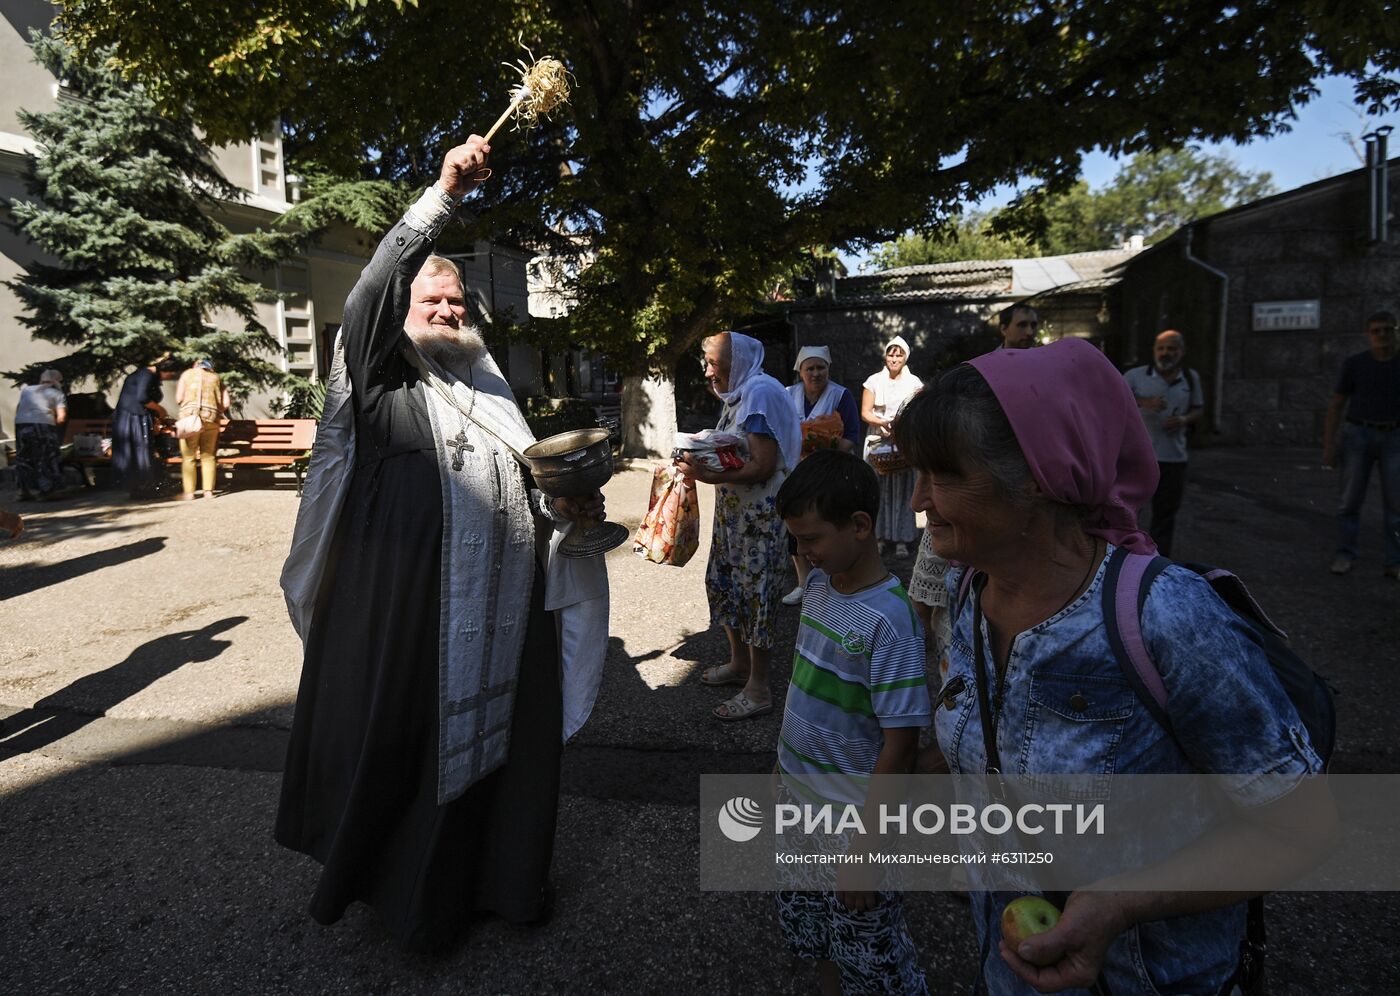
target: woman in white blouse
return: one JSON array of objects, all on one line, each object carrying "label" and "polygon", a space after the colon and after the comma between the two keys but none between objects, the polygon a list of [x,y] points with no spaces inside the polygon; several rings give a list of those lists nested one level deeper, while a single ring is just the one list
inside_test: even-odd
[{"label": "woman in white blouse", "polygon": [[[910,346],[902,337],[896,336],[885,345],[885,368],[869,377],[864,381],[861,416],[872,431],[866,440],[865,455],[868,459],[871,449],[889,438],[891,427],[902,405],[923,387],[922,381],[906,369]],[[885,554],[890,543],[894,543],[894,555],[898,558],[909,557],[909,545],[917,539],[917,528],[911,504],[915,475],[911,469],[880,475],[880,504],[876,524],[876,534],[881,554]]]}]

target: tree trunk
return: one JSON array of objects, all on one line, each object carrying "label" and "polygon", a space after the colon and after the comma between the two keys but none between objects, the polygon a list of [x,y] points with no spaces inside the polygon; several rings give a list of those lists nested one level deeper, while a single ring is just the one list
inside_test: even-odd
[{"label": "tree trunk", "polygon": [[624,377],[622,401],[623,456],[629,458],[668,457],[674,448],[674,437],[677,429],[674,381],[651,371],[645,377],[638,375]]}]

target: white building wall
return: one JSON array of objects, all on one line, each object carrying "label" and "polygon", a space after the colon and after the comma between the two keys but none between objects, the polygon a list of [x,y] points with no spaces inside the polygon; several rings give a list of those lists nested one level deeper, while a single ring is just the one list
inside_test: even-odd
[{"label": "white building wall", "polygon": [[[18,299],[7,285],[0,284],[0,370],[16,370],[54,355],[60,347],[33,338],[28,329],[19,324],[17,316],[22,310]],[[37,255],[32,244],[12,228],[12,213],[6,208],[0,206],[0,281],[12,281],[25,274]],[[0,438],[12,438],[14,430],[13,418],[19,391],[7,381],[0,381]],[[11,157],[0,155],[0,196],[6,204],[10,199],[24,197],[24,186],[13,170],[14,162]]]},{"label": "white building wall", "polygon": [[246,145],[235,145],[211,149],[211,154],[215,164],[228,181],[243,190],[252,192],[254,180],[253,166],[254,162],[250,147]]},{"label": "white building wall", "polygon": [[17,115],[21,109],[37,112],[50,111],[57,105],[55,78],[33,60],[28,40],[30,28],[46,28],[57,10],[52,5],[36,0],[0,0],[0,82],[0,132],[16,135],[24,134]]},{"label": "white building wall", "polygon": [[[265,274],[250,274],[270,288],[288,295],[284,302],[257,304],[256,315],[279,346],[275,360],[283,369],[316,378],[330,365],[324,344],[326,328],[341,323],[344,303],[381,235],[344,229],[328,232],[315,248]],[[57,81],[33,60],[26,36],[29,26],[47,27],[54,9],[43,0],[0,0],[0,181],[0,198],[25,197],[21,175],[34,142],[23,134],[16,115],[20,108],[38,111],[53,110],[59,100]],[[241,203],[225,205],[219,219],[236,232],[268,225],[289,208],[280,132],[271,132],[252,142],[212,149],[213,160],[228,180],[247,194]],[[468,254],[458,255],[478,314],[510,312],[512,321],[524,321],[529,315],[525,270],[529,255],[480,242]],[[34,337],[18,320],[22,310],[12,291],[0,285],[0,369],[14,369],[61,354],[63,348]],[[11,280],[25,272],[37,255],[34,245],[0,223],[0,280]],[[538,350],[512,347],[512,385],[526,394],[540,391]],[[247,399],[241,413],[246,418],[272,417],[281,395],[263,392]],[[18,391],[0,383],[0,436],[11,433]],[[209,316],[219,327],[237,327],[241,320],[232,314]],[[92,385],[74,384],[71,390],[90,390]],[[0,207],[0,222],[9,221],[8,212]],[[173,387],[168,391],[167,406],[173,401]]]}]

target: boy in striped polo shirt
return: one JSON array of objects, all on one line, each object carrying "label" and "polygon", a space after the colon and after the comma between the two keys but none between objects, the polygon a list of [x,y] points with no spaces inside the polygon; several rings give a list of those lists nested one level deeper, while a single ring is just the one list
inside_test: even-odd
[{"label": "boy in striped polo shirt", "polygon": [[[853,454],[824,449],[805,458],[782,485],[776,497],[776,509],[812,568],[806,584],[792,674],[778,746],[778,766],[784,792],[796,802],[864,804],[870,775],[913,773],[920,729],[931,723],[922,626],[900,581],[884,568],[874,530],[879,503],[879,483],[873,468]],[[833,891],[779,891],[777,898],[784,938],[797,955],[818,960],[824,993],[925,993],[927,988],[903,916],[900,892],[871,890],[855,880],[858,870],[842,865]]]}]

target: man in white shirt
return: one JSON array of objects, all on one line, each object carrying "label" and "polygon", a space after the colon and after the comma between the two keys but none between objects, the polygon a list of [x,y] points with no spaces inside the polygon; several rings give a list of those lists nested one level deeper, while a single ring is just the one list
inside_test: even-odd
[{"label": "man in white shirt", "polygon": [[1124,376],[1134,395],[1154,448],[1160,471],[1159,483],[1152,502],[1151,534],[1162,556],[1171,556],[1176,515],[1183,499],[1187,462],[1187,427],[1196,423],[1204,416],[1204,399],[1199,376],[1196,371],[1184,367],[1184,336],[1174,329],[1158,334],[1154,344],[1154,363],[1128,370]]}]

